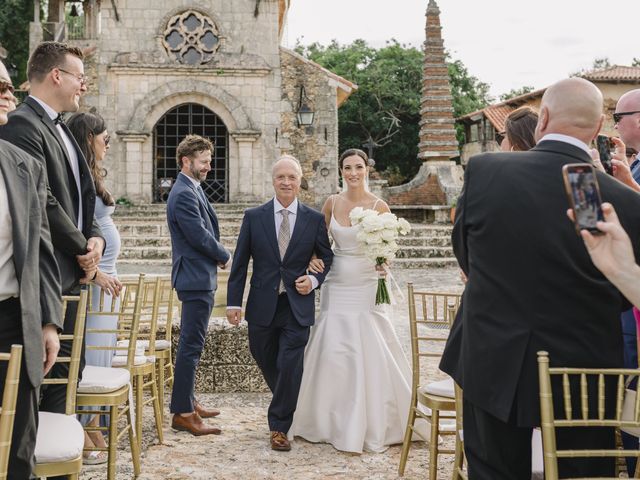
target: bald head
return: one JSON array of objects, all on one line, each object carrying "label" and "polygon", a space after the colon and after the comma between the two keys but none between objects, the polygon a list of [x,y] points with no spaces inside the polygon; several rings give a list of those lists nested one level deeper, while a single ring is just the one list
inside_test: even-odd
[{"label": "bald head", "polygon": [[300,178],[302,177],[302,170],[300,165],[297,159],[290,155],[283,155],[279,160],[275,162],[272,168],[272,177],[275,177],[276,172],[284,168],[292,168],[296,170]]},{"label": "bald head", "polygon": [[615,123],[615,127],[621,139],[627,147],[632,148],[637,151],[640,151],[640,89],[634,89],[621,96],[617,103],[615,111],[618,114],[624,114],[619,117],[619,121]]},{"label": "bald head", "polygon": [[603,97],[601,92],[593,83],[581,78],[574,77],[557,82],[548,88],[543,96],[540,108],[540,115],[536,131],[536,141],[546,134],[555,133],[569,135],[589,144],[600,130],[603,120]]}]

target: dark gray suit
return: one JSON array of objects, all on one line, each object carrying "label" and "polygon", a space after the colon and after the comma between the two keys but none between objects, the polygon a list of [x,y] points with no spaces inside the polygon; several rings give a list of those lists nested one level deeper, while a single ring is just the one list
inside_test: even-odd
[{"label": "dark gray suit", "polygon": [[[59,267],[62,294],[79,294],[79,282],[84,274],[77,262],[76,255],[86,254],[87,239],[93,237],[101,237],[101,232],[94,219],[95,197],[95,186],[85,159],[69,131],[68,135],[77,153],[80,178],[80,197],[70,164],[70,159],[62,138],[53,121],[39,103],[31,97],[27,97],[23,103],[14,111],[10,113],[8,123],[0,128],[0,139],[4,139],[30,154],[46,168],[47,180],[47,192],[46,211],[49,223],[54,252]],[[64,413],[66,388],[62,385],[48,385],[44,393],[40,406],[41,410],[59,413]],[[76,308],[74,303],[67,310],[64,322],[64,333],[72,333],[75,323]],[[67,377],[68,363],[55,364],[50,374],[54,377]],[[80,202],[82,202],[83,222],[83,230],[79,231],[77,221]],[[71,345],[66,341],[61,346],[60,355],[69,357]],[[84,354],[81,360],[80,373],[84,366]]]},{"label": "dark gray suit", "polygon": [[[42,326],[51,323],[62,329],[59,273],[51,242],[47,217],[45,213],[46,199],[46,175],[41,165],[23,151],[0,139],[0,170],[6,187],[12,224],[13,260],[19,287],[19,299],[0,302],[0,351],[9,351],[12,343],[23,343],[23,359],[9,469],[9,478],[29,478],[34,447],[37,423],[37,392],[43,376],[43,359]],[[6,363],[2,369],[2,379],[6,374]],[[0,395],[5,383],[0,382]]]}]

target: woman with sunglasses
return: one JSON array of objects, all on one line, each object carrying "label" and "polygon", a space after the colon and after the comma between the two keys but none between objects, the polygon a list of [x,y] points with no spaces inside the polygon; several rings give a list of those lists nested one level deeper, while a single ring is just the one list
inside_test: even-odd
[{"label": "woman with sunglasses", "polygon": [[[103,165],[104,160],[109,148],[110,137],[107,131],[105,123],[101,116],[91,113],[74,113],[66,123],[86,159],[94,182],[96,192],[95,217],[106,241],[106,247],[99,265],[98,271],[93,281],[100,289],[92,288],[91,310],[99,310],[100,290],[105,290],[104,301],[105,310],[112,301],[119,303],[121,284],[117,279],[116,262],[120,248],[120,236],[111,217],[115,209],[115,202],[113,196],[106,188],[104,182],[107,172]],[[87,348],[85,354],[86,365],[111,367],[113,350],[96,350]],[[113,330],[117,328],[117,315],[88,315],[85,329],[109,329]],[[86,333],[86,346],[116,346],[116,334]],[[106,443],[102,433],[98,432],[85,433],[85,448],[98,447],[105,447]],[[85,464],[98,464],[107,462],[106,452],[93,451],[83,459]],[[81,423],[99,427],[99,415],[81,415]],[[117,304],[114,311],[120,309]]]}]

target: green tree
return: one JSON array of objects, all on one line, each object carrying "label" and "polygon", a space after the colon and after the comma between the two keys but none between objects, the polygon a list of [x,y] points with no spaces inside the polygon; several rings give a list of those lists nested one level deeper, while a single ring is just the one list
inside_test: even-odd
[{"label": "green tree", "polygon": [[3,61],[10,71],[16,69],[12,79],[17,86],[26,79],[26,68],[29,52],[29,25],[33,18],[33,2],[30,0],[4,0],[0,2],[0,42],[8,52],[8,57]]},{"label": "green tree", "polygon": [[508,92],[500,95],[499,97],[501,101],[505,101],[515,97],[529,93],[533,91],[535,87],[529,86],[524,86],[518,89],[512,89]]},{"label": "green tree", "polygon": [[[391,183],[403,183],[413,177],[422,163],[417,158],[418,151],[421,89],[422,85],[423,53],[418,49],[390,40],[384,47],[377,49],[370,46],[363,40],[357,40],[349,45],[341,45],[334,41],[326,47],[317,43],[306,46],[297,44],[296,51],[335,73],[357,84],[359,88],[339,110],[339,149],[361,148],[370,138],[378,145],[374,151],[377,171],[385,172]],[[470,75],[461,61],[449,62],[455,116],[485,107],[488,101],[488,86]]]},{"label": "green tree", "polygon": [[634,67],[640,67],[640,58],[637,58],[635,56],[632,60],[631,66]]}]

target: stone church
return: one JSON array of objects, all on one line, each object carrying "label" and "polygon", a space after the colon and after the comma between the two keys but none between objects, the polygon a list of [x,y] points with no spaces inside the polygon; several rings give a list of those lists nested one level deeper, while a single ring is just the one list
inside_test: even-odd
[{"label": "stone church", "polygon": [[260,202],[272,196],[270,167],[281,154],[292,154],[300,160],[304,175],[302,199],[316,205],[338,188],[338,108],[358,87],[281,45],[291,0],[210,0],[192,1],[160,0],[85,0],[81,2],[49,0],[47,19],[40,18],[39,0],[34,0],[34,18],[30,32],[31,50],[40,40],[57,40],[80,46],[86,54],[85,71],[91,78],[82,109],[94,109],[104,117],[112,137],[112,146],[106,161],[109,172],[108,182],[116,198],[125,198],[135,203],[164,202],[177,174],[175,154],[177,143],[189,133],[201,134],[214,142],[212,170],[203,186],[210,200],[217,203]]}]

